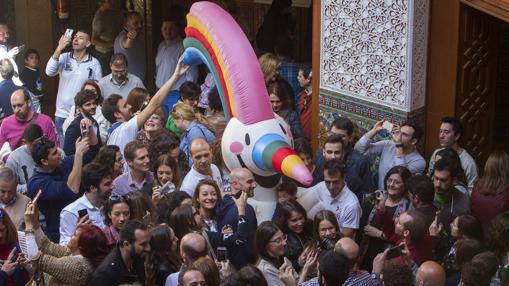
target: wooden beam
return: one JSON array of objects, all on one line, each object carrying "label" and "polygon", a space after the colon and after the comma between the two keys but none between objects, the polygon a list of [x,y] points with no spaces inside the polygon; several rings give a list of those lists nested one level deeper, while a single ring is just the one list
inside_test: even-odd
[{"label": "wooden beam", "polygon": [[312,88],[313,86],[312,102],[311,106],[312,110],[312,124],[311,128],[312,140],[311,144],[315,150],[318,148],[319,124],[319,106],[320,84],[320,54],[321,32],[321,1],[317,0],[314,0],[313,3],[312,36],[313,41],[312,50],[312,69],[313,73],[312,78]]}]

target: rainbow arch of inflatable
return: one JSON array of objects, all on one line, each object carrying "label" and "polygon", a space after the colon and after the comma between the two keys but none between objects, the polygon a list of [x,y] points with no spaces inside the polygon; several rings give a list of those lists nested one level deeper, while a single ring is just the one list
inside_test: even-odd
[{"label": "rainbow arch of inflatable", "polygon": [[186,37],[184,41],[184,63],[193,65],[204,63],[212,74],[219,93],[228,124],[222,138],[223,159],[230,170],[237,167],[244,167],[249,169],[255,174],[258,183],[265,187],[270,186],[275,180],[264,184],[264,178],[275,178],[275,174],[282,173],[306,185],[312,184],[312,177],[309,171],[300,158],[291,147],[293,140],[290,129],[282,119],[274,114],[270,105],[264,79],[256,56],[246,36],[230,14],[214,3],[205,1],[193,3],[187,18]]}]

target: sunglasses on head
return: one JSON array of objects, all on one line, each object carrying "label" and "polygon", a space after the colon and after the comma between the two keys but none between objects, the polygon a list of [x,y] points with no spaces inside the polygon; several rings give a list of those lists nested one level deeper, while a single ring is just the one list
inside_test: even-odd
[{"label": "sunglasses on head", "polygon": [[110,196],[110,200],[112,203],[116,203],[120,201],[121,200],[125,202],[129,202],[130,199],[128,195],[112,195]]}]

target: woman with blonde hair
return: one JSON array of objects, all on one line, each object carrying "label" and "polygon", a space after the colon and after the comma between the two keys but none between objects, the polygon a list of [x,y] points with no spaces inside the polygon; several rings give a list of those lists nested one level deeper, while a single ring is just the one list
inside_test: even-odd
[{"label": "woman with blonde hair", "polygon": [[259,62],[264,78],[266,87],[267,85],[268,87],[271,83],[276,81],[279,77],[279,67],[281,63],[281,61],[278,57],[277,55],[270,53],[266,53],[259,57]]},{"label": "woman with blonde hair", "polygon": [[493,219],[499,214],[509,210],[509,154],[502,150],[496,150],[490,154],[485,164],[483,175],[474,188],[471,195],[471,208],[472,214],[480,220],[485,232]]},{"label": "woman with blonde hair", "polygon": [[185,154],[191,167],[192,163],[189,148],[190,143],[193,139],[201,137],[206,139],[211,147],[214,143],[216,138],[213,129],[205,117],[201,113],[196,113],[192,107],[184,103],[177,103],[173,108],[171,112],[171,116],[177,128],[183,132],[183,136],[179,147]]}]

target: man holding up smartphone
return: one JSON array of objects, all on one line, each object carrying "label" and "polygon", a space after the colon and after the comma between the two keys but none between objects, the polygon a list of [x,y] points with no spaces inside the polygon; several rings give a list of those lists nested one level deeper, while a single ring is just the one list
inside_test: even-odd
[{"label": "man holding up smartphone", "polygon": [[[56,48],[46,67],[46,74],[51,77],[58,75],[60,79],[58,89],[56,105],[55,124],[61,145],[64,145],[64,135],[62,126],[65,120],[69,115],[71,107],[74,103],[74,98],[85,81],[90,80],[97,81],[102,78],[102,72],[100,64],[97,60],[88,53],[87,49],[91,46],[90,34],[87,30],[79,29],[74,36],[74,38],[63,35],[60,39]],[[61,53],[70,44],[72,44],[72,52]]]},{"label": "man holding up smartphone", "polygon": [[[97,150],[101,147],[102,143],[99,131],[100,130],[99,125],[93,117],[96,113],[97,101],[97,95],[93,92],[89,90],[83,90],[78,92],[74,100],[76,109],[80,111],[79,115],[73,120],[65,132],[64,151],[67,156],[69,156],[75,153],[75,144],[73,144],[79,137],[88,138],[90,142]],[[84,155],[88,157],[89,152]]]}]

